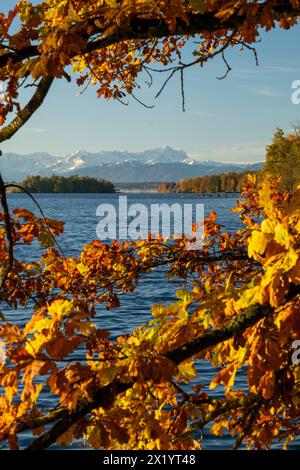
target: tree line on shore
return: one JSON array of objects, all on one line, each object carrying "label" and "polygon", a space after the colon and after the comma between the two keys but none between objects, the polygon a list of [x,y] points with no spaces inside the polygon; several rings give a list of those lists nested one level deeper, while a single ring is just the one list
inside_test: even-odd
[{"label": "tree line on shore", "polygon": [[111,182],[104,179],[98,179],[90,177],[77,175],[68,177],[54,175],[50,177],[43,177],[36,175],[38,176],[29,176],[19,185],[28,191],[34,193],[114,193],[115,191],[114,185]]},{"label": "tree line on shore", "polygon": [[215,193],[224,192],[229,193],[236,192],[240,192],[247,179],[247,173],[228,172],[228,173],[210,175],[204,176],[194,177],[182,180],[177,183],[162,183],[158,188],[158,192],[165,193]]}]

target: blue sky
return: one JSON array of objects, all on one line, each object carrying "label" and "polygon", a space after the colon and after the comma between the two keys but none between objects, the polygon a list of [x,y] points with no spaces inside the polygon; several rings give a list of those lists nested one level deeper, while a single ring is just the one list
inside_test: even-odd
[{"label": "blue sky", "polygon": [[[58,156],[81,149],[93,152],[101,150],[122,150],[137,151],[167,145],[185,150],[191,158],[208,159],[229,162],[256,162],[264,159],[264,148],[270,141],[276,127],[281,127],[286,131],[290,130],[293,124],[300,120],[300,105],[293,105],[291,99],[292,91],[291,87],[293,80],[300,80],[300,59],[299,54],[300,26],[288,31],[276,30],[262,36],[262,42],[256,46],[260,65],[256,66],[252,53],[248,51],[241,52],[237,49],[226,55],[233,70],[223,82],[216,78],[225,72],[223,61],[219,59],[202,68],[190,69],[185,75],[186,113],[182,112],[181,106],[179,77],[173,79],[158,100],[154,100],[155,91],[159,88],[159,80],[151,92],[145,86],[136,94],[147,104],[155,104],[155,109],[146,109],[134,101],[127,108],[116,102],[109,102],[97,99],[95,89],[91,88],[80,97],[76,84],[69,84],[64,80],[57,80],[42,107],[19,133],[1,147],[4,152],[26,153],[44,151]],[[11,5],[16,2],[5,0],[4,4]]]}]

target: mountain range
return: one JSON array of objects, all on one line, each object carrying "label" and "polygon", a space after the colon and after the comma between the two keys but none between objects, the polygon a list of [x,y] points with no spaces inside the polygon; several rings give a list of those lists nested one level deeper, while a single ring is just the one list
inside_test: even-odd
[{"label": "mountain range", "polygon": [[156,149],[146,150],[142,152],[101,151],[97,153],[91,153],[80,150],[62,157],[58,157],[44,153],[34,153],[23,155],[11,153],[4,153],[0,160],[0,168],[5,180],[19,182],[23,180],[30,175],[50,176],[54,174],[63,176],[80,175],[106,179],[116,183],[170,182],[176,182],[182,179],[197,176],[201,176],[232,171],[238,172],[259,170],[263,164],[259,163],[251,164],[225,163],[213,161],[201,161],[189,159],[188,155],[182,150],[173,149],[169,147],[162,147]]}]

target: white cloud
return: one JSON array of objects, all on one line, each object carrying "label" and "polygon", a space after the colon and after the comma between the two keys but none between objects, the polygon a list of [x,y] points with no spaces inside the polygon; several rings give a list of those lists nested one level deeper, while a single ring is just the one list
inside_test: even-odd
[{"label": "white cloud", "polygon": [[255,88],[254,93],[260,96],[271,97],[277,96],[281,95],[277,92],[269,88],[259,88],[261,89],[256,89]]},{"label": "white cloud", "polygon": [[197,110],[193,110],[195,111],[188,111],[187,114],[189,114],[201,117],[211,117],[214,115],[210,113],[205,111]]},{"label": "white cloud", "polygon": [[194,159],[203,160],[210,160],[222,162],[233,163],[252,163],[264,161],[265,157],[265,143],[259,142],[249,143],[251,142],[242,142],[232,146],[222,146],[211,149],[197,153],[198,154],[189,153],[189,157]]},{"label": "white cloud", "polygon": [[264,70],[265,69],[277,72],[299,72],[299,67],[282,66],[274,65],[270,65],[268,66],[264,66]]},{"label": "white cloud", "polygon": [[48,129],[44,128],[37,128],[32,127],[28,128],[25,128],[24,130],[25,132],[34,133],[45,133],[49,131]]},{"label": "white cloud", "polygon": [[230,72],[234,75],[238,75],[249,76],[257,75],[257,67],[255,66],[254,65],[252,69],[245,69],[233,68],[232,72]]}]

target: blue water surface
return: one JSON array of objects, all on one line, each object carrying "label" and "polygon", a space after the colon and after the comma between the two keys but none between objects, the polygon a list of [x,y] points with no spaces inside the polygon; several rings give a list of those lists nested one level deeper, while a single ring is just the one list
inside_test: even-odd
[{"label": "blue water surface", "polygon": [[[34,195],[43,209],[47,217],[65,221],[65,227],[64,234],[58,239],[66,256],[75,256],[79,254],[84,244],[96,239],[96,227],[100,219],[96,215],[97,207],[101,204],[111,203],[118,211],[118,202],[119,194],[38,194]],[[150,319],[151,305],[159,303],[167,304],[174,301],[176,287],[164,279],[164,269],[153,271],[142,277],[134,293],[121,295],[121,306],[117,309],[107,312],[104,306],[100,306],[96,321],[100,327],[109,330],[112,338],[129,333]],[[220,197],[202,198],[195,194],[172,194],[132,193],[128,195],[128,204],[143,203],[149,208],[152,203],[171,205],[175,203],[186,204],[204,204],[205,216],[213,210],[217,213],[219,223],[223,224],[227,231],[235,231],[239,226],[239,218],[230,211],[235,205],[237,199]],[[38,211],[33,202],[24,194],[9,194],[9,205],[11,210],[20,207],[30,209],[38,215]],[[204,440],[206,449],[227,449],[231,447],[233,442],[229,435],[219,438],[206,434]],[[200,361],[198,368],[202,381],[207,387],[216,371],[204,361]],[[2,307],[3,312],[8,320],[24,323],[30,312],[24,310],[12,311]],[[20,258],[28,261],[39,254],[28,247],[22,247],[18,254]],[[55,404],[45,388],[41,398],[44,409],[50,409]],[[243,374],[239,374],[236,383],[237,388],[245,388],[245,378]],[[22,445],[29,443],[32,439],[31,433],[24,433],[22,440]],[[72,448],[81,448],[85,443],[77,442],[72,445]],[[291,446],[291,448],[296,448],[296,444]],[[221,392],[217,390],[216,395]]]}]

